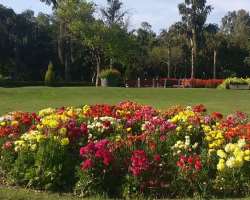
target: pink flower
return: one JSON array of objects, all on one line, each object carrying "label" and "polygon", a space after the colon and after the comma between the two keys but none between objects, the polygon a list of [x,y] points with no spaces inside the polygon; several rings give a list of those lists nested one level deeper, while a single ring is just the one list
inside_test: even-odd
[{"label": "pink flower", "polygon": [[86,170],[90,169],[93,165],[92,160],[88,159],[86,160],[81,164],[81,168],[82,170]]},{"label": "pink flower", "polygon": [[131,165],[129,169],[132,173],[134,176],[138,176],[149,168],[149,162],[146,154],[144,150],[137,150],[132,153],[131,161]]}]

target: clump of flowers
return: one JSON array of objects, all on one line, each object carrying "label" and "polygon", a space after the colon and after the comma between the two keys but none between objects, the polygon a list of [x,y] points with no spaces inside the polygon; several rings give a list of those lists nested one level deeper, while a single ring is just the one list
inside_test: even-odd
[{"label": "clump of flowers", "polygon": [[219,149],[217,152],[217,156],[219,157],[219,161],[217,165],[218,172],[219,171],[223,171],[226,169],[230,169],[241,168],[244,164],[245,162],[249,162],[250,160],[250,150],[248,149],[243,149],[246,147],[246,143],[244,139],[240,139],[237,143],[229,143],[225,145],[224,149]]},{"label": "clump of flowers", "polygon": [[180,155],[179,158],[178,162],[177,160],[177,165],[181,171],[187,173],[185,172],[190,172],[194,173],[201,170],[202,168],[202,164],[199,156],[197,155],[189,155],[191,156]]},{"label": "clump of flowers", "polygon": [[149,169],[149,161],[147,156],[144,150],[136,150],[132,152],[132,155],[130,160],[131,162],[131,164],[129,168],[129,172],[130,170],[134,176],[140,176],[141,174]]},{"label": "clump of flowers", "polygon": [[81,165],[81,167],[84,171],[85,170],[89,169],[95,165],[93,164],[97,162],[95,161],[101,161],[104,166],[109,166],[113,158],[112,154],[109,149],[108,147],[109,143],[109,141],[105,139],[104,139],[97,142],[95,143],[91,142],[89,143],[85,146],[80,149],[80,154],[83,159],[84,157],[84,160]]}]

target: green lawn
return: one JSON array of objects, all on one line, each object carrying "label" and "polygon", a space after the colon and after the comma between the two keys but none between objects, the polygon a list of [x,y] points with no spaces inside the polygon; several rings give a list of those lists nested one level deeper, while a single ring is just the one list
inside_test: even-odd
[{"label": "green lawn", "polygon": [[6,113],[6,112],[18,110],[27,111],[34,111],[51,106],[52,107],[68,106],[69,105],[77,106],[85,104],[106,103],[114,104],[124,100],[132,100],[140,103],[153,105],[155,107],[163,109],[176,104],[189,105],[199,104],[201,103],[207,106],[210,111],[219,111],[225,114],[240,110],[250,114],[250,91],[206,89],[154,89],[150,88],[140,89],[116,88],[105,88],[83,87],[52,88],[44,87],[25,87],[21,88],[0,88],[0,114]]},{"label": "green lawn", "polygon": [[[32,111],[38,111],[38,110],[49,106],[56,107],[67,105],[79,106],[84,104],[107,103],[114,104],[124,100],[132,100],[140,103],[153,105],[155,107],[163,109],[175,104],[190,105],[202,103],[211,111],[219,111],[223,113],[229,113],[238,110],[244,111],[250,114],[250,91],[237,91],[227,90],[205,89],[154,89],[150,88],[144,89],[109,88],[80,87],[64,88],[32,87],[25,87],[23,88],[0,88],[0,114],[15,110]],[[80,199],[69,195],[65,195],[46,193],[36,192],[22,189],[6,188],[0,188],[0,200],[60,200],[75,200]],[[101,199],[99,198],[90,198],[93,199]]]},{"label": "green lawn", "polygon": [[[104,200],[107,198],[99,197],[95,197],[81,198],[75,197],[71,194],[60,194],[56,193],[40,192],[31,190],[16,188],[11,188],[1,187],[0,185],[0,200]],[[250,200],[250,198],[241,198],[241,200]],[[185,198],[185,200],[194,200],[196,199]],[[236,200],[240,200],[240,198],[236,198],[238,199],[233,199]],[[213,200],[217,200],[219,199],[215,199]]]},{"label": "green lawn", "polygon": [[105,199],[100,197],[92,198],[79,198],[75,197],[71,194],[64,194],[52,193],[42,192],[24,189],[16,188],[11,188],[1,187],[0,185],[0,200],[84,200],[103,200]]}]

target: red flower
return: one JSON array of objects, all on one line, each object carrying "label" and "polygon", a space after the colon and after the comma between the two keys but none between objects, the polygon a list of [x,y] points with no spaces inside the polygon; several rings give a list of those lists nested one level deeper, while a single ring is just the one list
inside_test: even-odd
[{"label": "red flower", "polygon": [[202,112],[206,112],[207,110],[203,104],[198,104],[200,105],[197,105],[193,107],[193,111],[196,112],[201,113]]},{"label": "red flower", "polygon": [[80,129],[83,135],[87,135],[88,133],[88,129],[86,124],[84,123],[85,124],[81,124]]},{"label": "red flower", "polygon": [[6,149],[7,150],[12,148],[13,144],[11,141],[8,141],[3,144],[3,149]]},{"label": "red flower", "polygon": [[196,170],[198,170],[198,171],[202,169],[202,165],[200,160],[196,160],[194,165]]},{"label": "red flower", "polygon": [[86,170],[90,169],[93,165],[92,160],[88,159],[86,160],[81,164],[81,168],[82,170]]},{"label": "red flower", "polygon": [[154,161],[159,162],[161,161],[161,156],[159,154],[155,154],[157,155],[154,155]]},{"label": "red flower", "polygon": [[220,120],[224,117],[223,116],[221,113],[217,112],[213,112],[211,115],[211,117],[215,120]]},{"label": "red flower", "polygon": [[146,154],[144,150],[137,150],[132,153],[131,161],[131,165],[129,169],[132,173],[134,176],[138,176],[140,175],[149,168],[149,162]]}]

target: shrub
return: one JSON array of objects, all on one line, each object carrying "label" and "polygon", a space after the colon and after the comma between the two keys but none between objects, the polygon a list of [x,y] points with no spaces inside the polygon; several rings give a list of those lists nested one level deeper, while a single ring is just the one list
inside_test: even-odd
[{"label": "shrub", "polygon": [[45,75],[45,85],[51,85],[51,83],[53,83],[55,79],[55,75],[53,69],[53,65],[51,61],[48,66],[48,68]]},{"label": "shrub", "polygon": [[104,82],[106,79],[107,83],[102,84],[103,86],[107,85],[106,86],[116,87],[120,85],[121,81],[121,74],[118,70],[114,69],[105,69],[107,70],[102,70],[100,76],[100,77]]},{"label": "shrub", "polygon": [[235,85],[235,84],[242,85],[246,85],[246,84],[250,85],[250,78],[245,79],[241,78],[233,77],[232,78],[228,78],[223,81],[223,83],[221,83],[218,87],[218,89],[229,89],[229,86],[230,84]]}]

